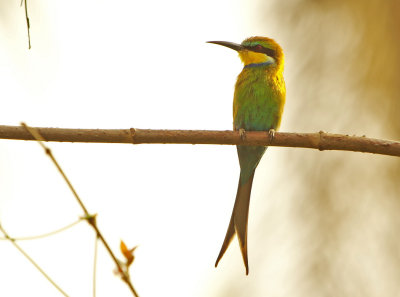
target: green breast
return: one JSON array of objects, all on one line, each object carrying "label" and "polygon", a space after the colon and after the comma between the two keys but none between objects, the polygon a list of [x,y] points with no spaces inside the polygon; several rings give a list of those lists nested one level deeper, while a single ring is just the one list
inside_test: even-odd
[{"label": "green breast", "polygon": [[279,127],[285,100],[285,88],[283,79],[281,75],[277,75],[273,68],[269,66],[246,68],[239,74],[236,84],[235,89],[233,106],[234,126],[235,131],[241,128],[247,130],[266,131],[273,129],[277,130]]}]

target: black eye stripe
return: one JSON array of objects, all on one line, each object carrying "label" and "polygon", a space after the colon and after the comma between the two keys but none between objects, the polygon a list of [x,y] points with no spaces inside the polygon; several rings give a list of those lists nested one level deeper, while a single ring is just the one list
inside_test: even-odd
[{"label": "black eye stripe", "polygon": [[246,48],[252,51],[257,52],[264,53],[268,55],[269,56],[274,57],[276,56],[276,52],[274,50],[260,46],[261,45],[257,45],[253,46],[246,46]]}]

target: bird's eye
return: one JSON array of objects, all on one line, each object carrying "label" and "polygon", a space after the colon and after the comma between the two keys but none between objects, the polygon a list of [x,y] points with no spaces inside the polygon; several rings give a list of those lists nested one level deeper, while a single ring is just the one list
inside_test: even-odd
[{"label": "bird's eye", "polygon": [[264,48],[259,44],[255,46],[255,49],[257,50],[261,50]]}]

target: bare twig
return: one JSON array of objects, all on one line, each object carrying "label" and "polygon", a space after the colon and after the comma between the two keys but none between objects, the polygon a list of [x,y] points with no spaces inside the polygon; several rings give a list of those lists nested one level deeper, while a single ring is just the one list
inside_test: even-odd
[{"label": "bare twig", "polygon": [[49,276],[23,249],[17,244],[13,238],[8,235],[8,234],[4,229],[0,223],[0,231],[4,234],[5,238],[9,240],[14,246],[15,247],[30,261],[32,265],[34,265],[45,278],[63,295],[68,297],[68,295],[52,280]]},{"label": "bare twig", "polygon": [[93,278],[92,283],[93,297],[96,297],[96,287],[97,271],[97,267],[98,249],[98,238],[96,233],[95,242],[94,250],[93,263]]},{"label": "bare twig", "polygon": [[[394,141],[344,135],[321,132],[315,133],[292,133],[276,132],[271,143],[268,132],[254,132],[247,131],[244,140],[240,136],[238,131],[217,131],[195,130],[168,130],[130,129],[75,129],[53,128],[35,128],[47,141],[68,142],[103,143],[129,143],[133,144],[156,143],[202,144],[243,145],[251,145],[293,147],[310,148],[321,150],[339,150],[365,152],[379,154],[395,156],[400,156],[400,141]],[[36,140],[27,130],[22,127],[16,126],[4,126],[0,125],[0,139]]]},{"label": "bare twig", "polygon": [[[72,227],[82,221],[82,219],[80,219],[68,225],[56,230],[43,234],[25,237],[20,237],[14,238],[16,237],[11,238],[14,241],[33,240],[44,238],[61,232],[66,230],[67,229]],[[0,237],[0,240],[9,240],[10,238],[4,237],[6,238]]]},{"label": "bare twig", "polygon": [[24,5],[25,11],[25,15],[27,27],[28,41],[28,49],[31,49],[31,45],[30,30],[30,23],[28,15],[27,2],[27,0],[21,0],[20,6],[22,6],[23,3]]},{"label": "bare twig", "polygon": [[90,214],[72,185],[53,155],[51,151],[43,142],[45,139],[39,130],[35,128],[27,126],[25,123],[20,123],[31,135],[42,147],[47,155],[48,155],[61,174],[68,185],[74,196],[85,214],[85,218],[89,224],[93,227],[98,237],[110,255],[116,265],[118,270],[122,276],[122,280],[127,284],[134,296],[139,297],[131,282],[129,275],[125,273],[119,261],[116,257],[105,239],[99,229],[96,222],[96,215],[92,215]]}]

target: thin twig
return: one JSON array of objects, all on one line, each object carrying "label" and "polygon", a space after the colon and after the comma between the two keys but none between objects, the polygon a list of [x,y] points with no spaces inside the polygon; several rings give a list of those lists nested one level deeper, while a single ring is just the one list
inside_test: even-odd
[{"label": "thin twig", "polygon": [[[66,230],[72,227],[82,221],[82,219],[80,219],[68,225],[56,230],[43,234],[33,236],[12,238],[13,242],[14,241],[33,240],[48,237]],[[0,237],[0,240],[8,240],[11,238],[6,238]]]},{"label": "thin twig", "polygon": [[93,284],[92,282],[93,297],[96,297],[96,281],[97,267],[98,249],[98,238],[96,233],[95,242],[94,250],[93,263]]},{"label": "thin twig", "polygon": [[28,15],[27,2],[27,0],[21,0],[21,1],[20,5],[21,7],[24,2],[25,11],[25,15],[27,27],[28,41],[28,49],[31,49],[31,45],[30,30],[30,23]]},{"label": "thin twig", "polygon": [[56,167],[64,179],[77,201],[80,205],[84,212],[86,217],[90,216],[89,213],[71,183],[58,163],[52,153],[50,149],[46,146],[44,144],[45,139],[43,137],[38,131],[37,129],[28,126],[24,123],[20,123],[36,140],[41,146],[53,162],[53,163]]},{"label": "thin twig", "polygon": [[41,134],[38,129],[28,126],[24,123],[21,124],[41,146],[57,168],[60,173],[68,185],[74,196],[85,214],[85,218],[89,224],[93,227],[95,231],[97,236],[103,244],[106,249],[116,265],[118,270],[121,274],[123,281],[127,284],[134,296],[138,297],[138,295],[132,284],[128,274],[124,273],[124,271],[119,261],[114,254],[111,249],[109,245],[98,228],[96,221],[96,215],[91,215],[88,211],[66,175],[48,147],[43,143],[46,139]]},{"label": "thin twig", "polygon": [[9,241],[26,257],[47,280],[61,293],[65,296],[69,297],[68,296],[49,276],[23,249],[15,242],[13,238],[8,235],[8,234],[4,229],[0,223],[0,230]]},{"label": "thin twig", "polygon": [[[130,129],[76,129],[54,128],[35,128],[47,141],[68,142],[105,143],[155,144],[153,143],[202,144],[243,145],[275,146],[309,148],[321,150],[339,150],[363,152],[395,156],[400,156],[400,141],[395,141],[385,140],[345,135],[325,133],[326,132],[308,133],[292,133],[276,132],[271,143],[268,131],[247,131],[244,138],[240,136],[239,131],[217,131],[195,130],[168,130]],[[24,127],[0,125],[0,139],[36,140]]]}]

